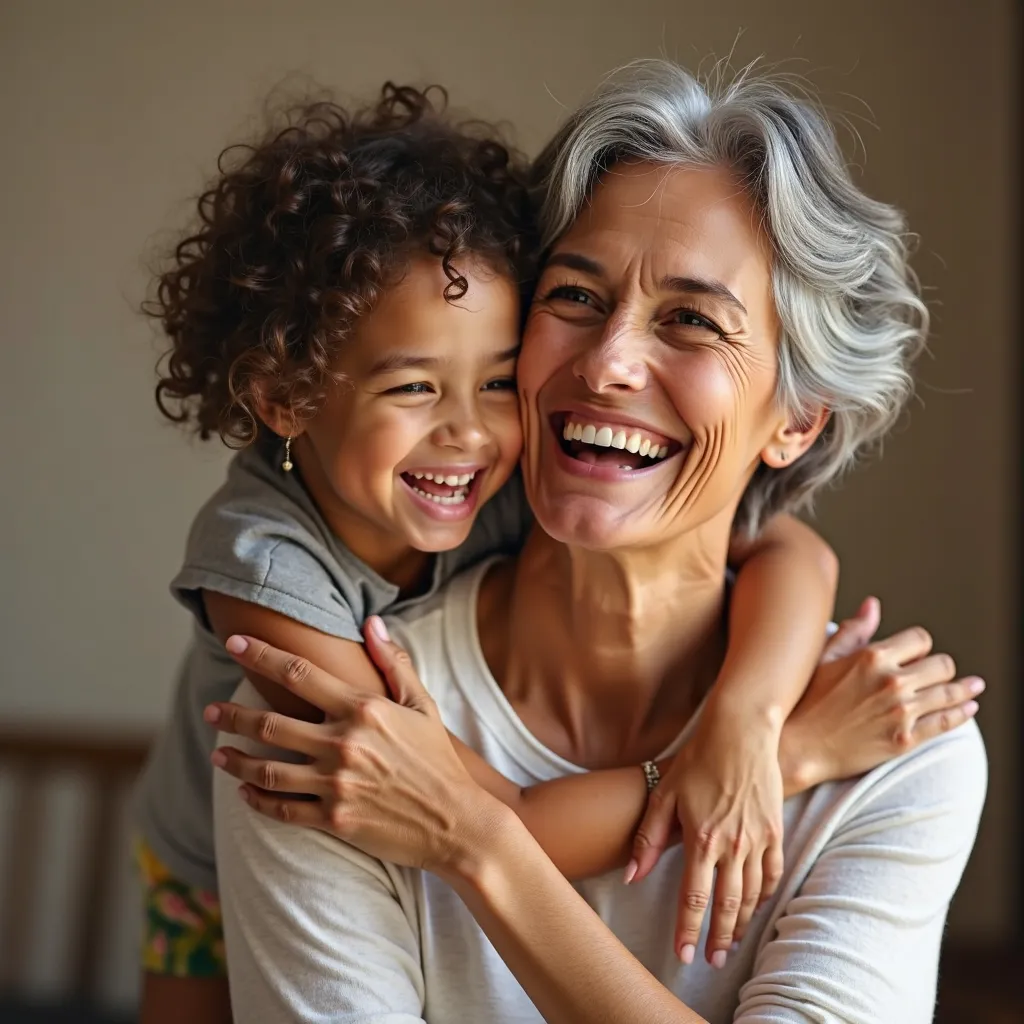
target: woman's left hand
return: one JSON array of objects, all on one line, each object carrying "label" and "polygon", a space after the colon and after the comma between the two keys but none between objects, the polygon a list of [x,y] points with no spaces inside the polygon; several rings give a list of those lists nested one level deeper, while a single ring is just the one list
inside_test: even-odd
[{"label": "woman's left hand", "polygon": [[372,856],[403,865],[440,872],[459,855],[458,844],[467,822],[479,821],[482,806],[492,799],[471,779],[454,748],[432,698],[423,687],[407,653],[390,641],[381,619],[371,619],[364,633],[371,655],[384,676],[393,698],[357,692],[308,662],[249,637],[231,637],[227,648],[244,668],[277,683],[328,714],[327,721],[317,724],[289,718],[273,711],[246,708],[233,703],[210,704],[205,719],[223,731],[308,756],[309,764],[293,764],[255,757],[229,747],[219,748],[212,756],[213,763],[244,783],[240,794],[257,812],[282,821],[314,827],[351,843]]}]

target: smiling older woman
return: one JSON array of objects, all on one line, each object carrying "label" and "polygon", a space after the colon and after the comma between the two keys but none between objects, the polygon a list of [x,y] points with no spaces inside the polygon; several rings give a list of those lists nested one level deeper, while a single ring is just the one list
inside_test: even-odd
[{"label": "smiling older woman", "polygon": [[[785,802],[785,877],[728,960],[681,964],[671,943],[681,852],[673,848],[639,887],[607,876],[570,886],[513,814],[473,783],[452,749],[445,726],[521,785],[599,765],[636,764],[672,752],[692,728],[724,652],[727,547],[734,521],[754,532],[774,512],[799,508],[889,427],[909,390],[907,363],[922,342],[924,310],[911,284],[897,212],[864,196],[849,179],[829,128],[810,107],[763,80],[743,79],[712,98],[680,68],[658,61],[612,81],[563,128],[543,156],[547,253],[518,364],[525,433],[524,476],[537,525],[518,560],[494,561],[462,577],[436,598],[387,624],[419,673],[386,641],[373,643],[401,703],[351,698],[326,743],[322,725],[279,731],[278,740],[310,755],[336,757],[334,831],[348,842],[251,812],[223,772],[216,781],[217,846],[234,1011],[240,1020],[549,1022],[780,1021],[925,1022],[932,1017],[938,952],[945,914],[972,845],[985,787],[985,753],[973,722],[855,779],[816,784]],[[589,444],[604,429],[667,447],[666,458],[640,466],[639,452]],[[241,660],[270,677],[286,678],[288,657],[251,642]],[[812,698],[790,720],[805,753],[823,741]],[[877,669],[896,669],[908,658],[899,641],[874,645],[867,660]],[[316,701],[320,677],[306,665],[297,687]],[[237,701],[263,706],[245,683]]]}]

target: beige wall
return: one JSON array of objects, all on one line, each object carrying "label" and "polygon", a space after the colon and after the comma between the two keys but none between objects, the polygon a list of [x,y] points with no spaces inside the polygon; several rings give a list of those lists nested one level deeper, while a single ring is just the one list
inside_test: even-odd
[{"label": "beige wall", "polygon": [[268,88],[296,70],[348,91],[366,91],[387,78],[442,81],[459,104],[517,126],[520,143],[532,151],[605,71],[633,57],[662,53],[689,63],[729,52],[740,29],[736,60],[764,52],[843,100],[866,144],[865,180],[873,191],[906,207],[923,240],[918,266],[936,306],[935,358],[922,364],[921,399],[878,465],[823,502],[821,524],[844,558],[843,609],[869,590],[883,597],[890,628],[921,619],[967,667],[991,682],[982,719],[991,756],[993,786],[983,834],[954,923],[960,934],[999,933],[1013,922],[1015,787],[1019,665],[1013,661],[1018,511],[1013,502],[1020,455],[1012,422],[1015,349],[1011,310],[1010,248],[1018,223],[1009,206],[1010,0],[826,2],[816,0],[661,2],[373,3],[185,0],[174,3],[8,0],[0,6],[0,303],[5,385],[0,411],[0,531],[4,588],[0,633],[0,716],[42,716],[127,726],[157,722],[166,704],[186,622],[166,594],[190,516],[221,476],[224,453],[188,443],[159,421],[152,400],[154,340],[133,310],[147,285],[141,259],[161,229],[177,223],[224,142],[254,113]]}]

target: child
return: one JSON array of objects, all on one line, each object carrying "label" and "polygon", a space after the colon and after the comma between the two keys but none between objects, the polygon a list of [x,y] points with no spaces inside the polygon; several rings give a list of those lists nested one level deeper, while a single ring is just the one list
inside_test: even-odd
[{"label": "child", "polygon": [[[521,441],[514,372],[523,298],[534,274],[534,228],[523,167],[488,129],[459,127],[444,119],[425,92],[387,85],[377,105],[352,115],[328,103],[304,108],[289,127],[247,148],[199,201],[199,226],[177,248],[148,312],[160,320],[172,346],[156,397],[165,415],[240,446],[224,485],[197,515],[173,592],[195,615],[194,641],[183,669],[172,716],[141,781],[139,858],[147,888],[143,1022],[229,1020],[213,854],[210,757],[216,731],[201,720],[205,704],[230,698],[242,674],[222,643],[233,632],[258,636],[358,685],[380,689],[379,677],[360,642],[364,620],[432,593],[446,578],[484,555],[517,546],[530,518],[515,471]],[[817,662],[837,583],[835,559],[825,544],[798,522],[779,516],[754,543],[738,543],[729,655],[688,753],[695,775],[672,771],[662,782],[684,810],[711,806],[728,788],[735,820],[746,818],[758,853],[778,854],[783,789],[777,761],[779,732]],[[600,800],[581,799],[584,788],[644,779],[637,768],[539,785],[517,808],[559,867],[571,875],[594,874],[627,861],[636,817],[622,824],[611,852],[573,851],[572,834],[559,834],[559,807],[603,810]],[[257,677],[255,684],[279,711],[309,717],[311,708]],[[518,791],[463,747],[473,774],[500,795]]]}]

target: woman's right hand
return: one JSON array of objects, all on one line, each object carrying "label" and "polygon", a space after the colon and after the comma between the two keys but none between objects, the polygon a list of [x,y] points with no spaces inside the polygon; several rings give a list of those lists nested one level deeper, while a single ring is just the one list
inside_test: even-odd
[{"label": "woman's right hand", "polygon": [[826,647],[825,654],[806,691],[783,728],[779,750],[787,796],[823,782],[860,775],[971,719],[978,710],[977,698],[986,686],[977,676],[955,679],[956,665],[948,654],[932,654],[932,637],[920,626],[904,630],[885,640],[867,643],[879,620],[877,602],[869,598],[855,618],[844,623]]}]

